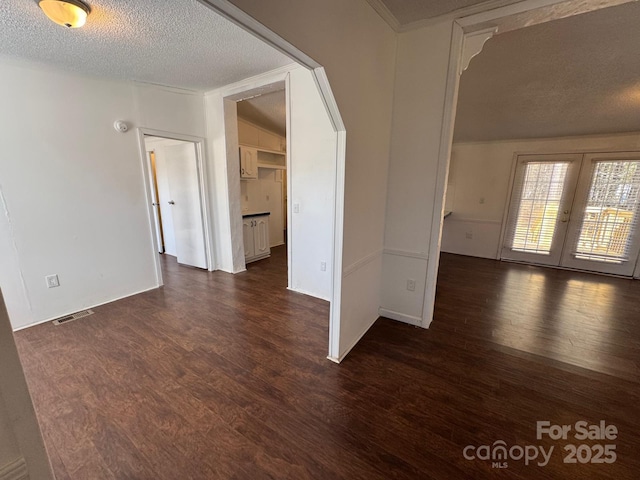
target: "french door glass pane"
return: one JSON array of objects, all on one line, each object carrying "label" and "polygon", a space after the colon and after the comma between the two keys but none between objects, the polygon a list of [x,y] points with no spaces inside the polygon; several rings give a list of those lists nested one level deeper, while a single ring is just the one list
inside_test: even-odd
[{"label": "french door glass pane", "polygon": [[511,248],[516,251],[546,255],[550,254],[552,243],[556,228],[569,162],[529,162],[526,166],[513,240]]},{"label": "french door glass pane", "polygon": [[606,262],[621,263],[628,258],[632,232],[636,223],[635,218],[640,200],[640,161],[596,161],[583,220],[580,230],[575,254],[575,258]]}]

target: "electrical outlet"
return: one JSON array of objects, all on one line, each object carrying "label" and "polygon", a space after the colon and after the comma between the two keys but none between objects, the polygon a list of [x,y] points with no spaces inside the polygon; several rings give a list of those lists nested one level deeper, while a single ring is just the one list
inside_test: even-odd
[{"label": "electrical outlet", "polygon": [[416,285],[416,281],[413,279],[408,279],[407,282],[406,289],[409,291],[415,291]]},{"label": "electrical outlet", "polygon": [[320,265],[320,270],[322,271],[326,271],[327,267],[327,266],[326,262],[321,262]]},{"label": "electrical outlet", "polygon": [[293,206],[293,213],[299,213],[300,209],[300,207],[299,203],[294,203]]},{"label": "electrical outlet", "polygon": [[466,239],[473,239],[473,233],[471,232],[466,232]]},{"label": "electrical outlet", "polygon": [[59,287],[60,285],[58,275],[54,274],[55,275],[50,275],[45,277],[46,283],[48,288],[52,288]]}]

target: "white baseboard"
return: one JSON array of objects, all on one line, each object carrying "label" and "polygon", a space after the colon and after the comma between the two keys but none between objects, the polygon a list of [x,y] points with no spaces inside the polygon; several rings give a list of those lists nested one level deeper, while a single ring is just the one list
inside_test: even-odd
[{"label": "white baseboard", "polygon": [[297,293],[316,298],[325,301],[330,302],[330,298],[314,293],[309,292],[305,290],[300,289],[296,289],[288,287],[287,286],[287,290]]},{"label": "white baseboard", "polygon": [[344,359],[357,344],[373,325],[377,319],[376,319],[367,326],[363,330],[341,355],[337,357],[328,356],[327,359],[337,364],[341,363]]},{"label": "white baseboard", "polygon": [[379,310],[379,315],[388,318],[405,323],[416,326],[422,326],[424,320],[420,317],[413,316],[390,310],[385,309],[381,307]]},{"label": "white baseboard", "polygon": [[29,480],[29,477],[26,463],[23,457],[20,457],[10,463],[0,467],[0,480]]}]

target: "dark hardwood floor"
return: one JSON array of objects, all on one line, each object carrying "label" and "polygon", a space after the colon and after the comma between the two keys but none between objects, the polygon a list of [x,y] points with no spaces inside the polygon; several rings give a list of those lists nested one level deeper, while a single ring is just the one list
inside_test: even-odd
[{"label": "dark hardwood floor", "polygon": [[[471,478],[558,479],[636,479],[640,470],[640,393],[638,372],[640,344],[640,282],[550,270],[443,254],[435,319],[428,331],[380,318],[341,366],[327,361],[328,304],[286,290],[286,264],[282,247],[269,259],[250,264],[247,272],[235,276],[180,267],[169,257],[164,257],[165,287],[94,309],[97,314],[62,326],[42,325],[18,332],[16,336],[32,395],[58,480],[137,479],[456,479]],[[564,464],[564,444],[585,442],[536,439],[537,420],[573,425],[581,420],[614,424],[620,432],[615,440],[586,442],[616,445],[617,462],[606,464]],[[491,461],[463,458],[465,446],[491,445],[500,439],[510,446],[538,445],[555,449],[546,467],[509,459],[507,469],[492,468]]]}]

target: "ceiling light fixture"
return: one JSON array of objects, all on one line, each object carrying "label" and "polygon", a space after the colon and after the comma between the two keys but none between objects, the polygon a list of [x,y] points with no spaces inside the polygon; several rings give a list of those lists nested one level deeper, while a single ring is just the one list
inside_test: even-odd
[{"label": "ceiling light fixture", "polygon": [[85,4],[79,0],[40,0],[39,5],[48,18],[58,24],[70,28],[77,28],[81,27],[85,24],[87,17],[90,12],[90,8]]}]

